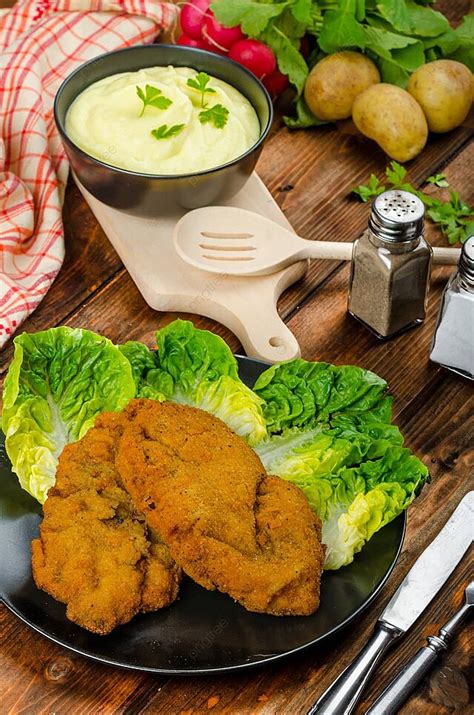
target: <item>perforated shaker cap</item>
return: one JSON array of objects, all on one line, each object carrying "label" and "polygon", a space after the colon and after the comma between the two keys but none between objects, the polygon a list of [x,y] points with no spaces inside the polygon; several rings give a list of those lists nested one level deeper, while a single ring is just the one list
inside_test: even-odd
[{"label": "perforated shaker cap", "polygon": [[415,239],[421,235],[423,231],[425,209],[421,200],[413,194],[400,190],[393,190],[382,193],[374,200],[369,221],[369,229],[380,239],[392,242],[405,242]]},{"label": "perforated shaker cap", "polygon": [[474,236],[470,236],[465,242],[462,247],[459,263],[459,271],[461,275],[469,284],[474,285]]}]

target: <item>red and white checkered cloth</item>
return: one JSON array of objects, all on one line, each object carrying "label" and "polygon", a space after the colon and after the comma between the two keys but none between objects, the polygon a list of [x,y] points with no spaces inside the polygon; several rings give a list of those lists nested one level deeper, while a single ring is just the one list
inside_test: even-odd
[{"label": "red and white checkered cloth", "polygon": [[12,9],[0,11],[0,348],[41,301],[61,267],[64,255],[64,245],[61,209],[68,172],[68,163],[54,123],[53,104],[55,94],[63,79],[81,63],[105,52],[122,47],[151,42],[161,29],[169,27],[174,21],[177,11],[174,5],[153,0],[19,0]]}]

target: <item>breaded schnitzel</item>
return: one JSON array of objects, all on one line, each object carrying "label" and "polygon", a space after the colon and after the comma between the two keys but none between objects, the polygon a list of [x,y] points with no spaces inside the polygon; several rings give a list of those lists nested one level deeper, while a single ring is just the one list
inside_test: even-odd
[{"label": "breaded schnitzel", "polygon": [[125,486],[150,525],[158,529],[172,556],[188,575],[207,589],[218,589],[230,595],[249,610],[277,615],[305,615],[313,613],[319,604],[319,588],[325,552],[320,539],[320,523],[311,510],[304,494],[295,486],[277,477],[267,475],[256,453],[219,419],[201,410],[168,402],[161,403],[150,400],[132,400],[124,411],[128,421],[116,452],[116,465]]},{"label": "breaded schnitzel", "polygon": [[181,571],[171,558],[168,548],[162,543],[157,532],[148,529],[143,516],[137,509],[122,484],[114,464],[116,445],[129,418],[126,414],[109,413],[98,416],[94,427],[78,442],[66,446],[60,456],[55,485],[49,492],[44,507],[44,518],[40,528],[40,538],[32,541],[32,557],[33,575],[37,585],[58,600],[67,604],[67,617],[79,625],[97,634],[108,634],[115,626],[128,622],[137,612],[157,610],[173,602],[178,594]]}]

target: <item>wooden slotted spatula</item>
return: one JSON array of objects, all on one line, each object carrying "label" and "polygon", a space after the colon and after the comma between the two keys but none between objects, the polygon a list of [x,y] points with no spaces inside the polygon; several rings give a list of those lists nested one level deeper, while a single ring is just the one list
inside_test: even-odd
[{"label": "wooden slotted spatula", "polygon": [[[352,260],[352,243],[305,240],[271,220],[254,212],[234,207],[219,207],[213,206],[196,209],[184,215],[175,226],[173,237],[176,250],[183,260],[196,267],[209,272],[246,276],[264,275],[275,272],[302,259],[312,258],[342,260]],[[437,264],[456,265],[460,254],[459,249],[434,247],[433,252],[433,262]]]}]

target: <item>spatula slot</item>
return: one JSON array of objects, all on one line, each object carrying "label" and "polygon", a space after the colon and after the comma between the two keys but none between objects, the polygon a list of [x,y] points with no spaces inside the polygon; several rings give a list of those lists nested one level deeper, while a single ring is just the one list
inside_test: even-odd
[{"label": "spatula slot", "polygon": [[203,258],[210,260],[217,261],[232,261],[236,262],[247,261],[251,261],[255,258],[251,256],[225,256],[207,255],[203,255]]},{"label": "spatula slot", "polygon": [[203,231],[199,234],[205,238],[226,239],[244,239],[253,238],[255,234],[249,233],[240,233],[236,232],[232,233],[214,232],[207,231]]},{"label": "spatula slot", "polygon": [[222,252],[227,251],[255,251],[257,247],[251,246],[227,246],[221,245],[203,244],[199,244],[199,247],[205,250],[214,250]]}]

